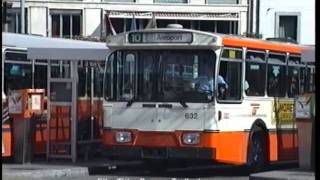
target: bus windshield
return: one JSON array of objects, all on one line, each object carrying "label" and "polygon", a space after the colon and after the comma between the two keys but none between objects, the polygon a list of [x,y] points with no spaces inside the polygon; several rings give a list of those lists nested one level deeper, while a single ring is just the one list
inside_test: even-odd
[{"label": "bus windshield", "polygon": [[108,65],[106,69],[105,84],[105,95],[106,99],[114,101],[144,101],[177,102],[211,102],[213,99],[215,66],[216,56],[214,52],[209,50],[198,50],[194,51],[190,50],[141,50],[137,51],[130,50],[126,51],[116,51],[108,58]]}]

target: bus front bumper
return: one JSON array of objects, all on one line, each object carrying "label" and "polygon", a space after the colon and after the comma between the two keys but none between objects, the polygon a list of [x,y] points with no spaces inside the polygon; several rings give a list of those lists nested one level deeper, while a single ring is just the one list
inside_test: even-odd
[{"label": "bus front bumper", "polygon": [[119,146],[115,146],[113,147],[109,147],[105,149],[105,155],[111,157],[127,158],[134,159],[204,159],[202,160],[208,159],[206,160],[212,159],[215,155],[215,150],[210,148],[188,147],[179,148],[169,147],[135,147]]}]

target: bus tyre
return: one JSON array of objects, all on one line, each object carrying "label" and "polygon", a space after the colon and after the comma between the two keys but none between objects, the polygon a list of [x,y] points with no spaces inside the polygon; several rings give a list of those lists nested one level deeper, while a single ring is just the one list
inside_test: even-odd
[{"label": "bus tyre", "polygon": [[257,172],[261,171],[265,168],[267,160],[266,142],[266,137],[264,132],[261,128],[257,127],[255,127],[252,131],[250,138],[249,146],[248,161],[248,166],[250,171],[253,172]]}]

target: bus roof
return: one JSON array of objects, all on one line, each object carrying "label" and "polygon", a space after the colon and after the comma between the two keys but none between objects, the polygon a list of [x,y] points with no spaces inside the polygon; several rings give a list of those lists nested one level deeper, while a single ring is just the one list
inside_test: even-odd
[{"label": "bus roof", "polygon": [[250,38],[242,37],[227,35],[222,35],[222,42],[224,46],[241,47],[246,47],[251,49],[262,50],[267,50],[281,52],[286,52],[298,54],[301,54],[303,50],[303,46],[290,43],[280,42],[271,41],[259,39]]},{"label": "bus roof", "polygon": [[3,32],[3,42],[2,47],[13,49],[26,49],[28,54],[28,58],[33,59],[52,59],[56,60],[60,59],[69,60],[105,60],[106,57],[109,51],[105,44],[100,42],[94,42],[77,40],[58,38],[54,38],[44,37],[33,35],[20,34],[10,33]]},{"label": "bus roof", "polygon": [[[156,29],[148,29],[133,31],[122,33],[118,35],[109,37],[107,44],[110,48],[115,47],[136,47],[143,48],[155,46],[160,47],[166,47],[170,46],[174,47],[179,46],[203,47],[208,46],[227,46],[239,48],[244,47],[257,50],[267,50],[279,52],[287,52],[297,54],[301,54],[305,46],[290,43],[278,42],[259,39],[250,38],[233,35],[229,35],[217,33],[207,32],[195,30],[188,29],[170,28],[158,28]],[[185,42],[165,42],[167,43],[153,41],[152,43],[148,42],[139,43],[135,43],[129,42],[130,34],[139,33],[158,33],[193,33],[193,42],[187,42],[187,37]]]}]

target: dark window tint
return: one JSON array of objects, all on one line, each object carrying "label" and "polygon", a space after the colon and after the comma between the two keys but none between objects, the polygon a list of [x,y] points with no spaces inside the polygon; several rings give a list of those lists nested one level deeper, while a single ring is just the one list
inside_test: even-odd
[{"label": "dark window tint", "polygon": [[81,29],[80,22],[80,15],[72,15],[72,35],[75,36],[80,36],[80,27]]},{"label": "dark window tint", "polygon": [[36,88],[43,89],[47,89],[47,66],[43,65],[35,65],[34,78],[34,87]]},{"label": "dark window tint", "polygon": [[60,37],[60,15],[56,14],[51,16],[52,24],[52,37]]},{"label": "dark window tint", "polygon": [[306,92],[307,91],[306,86],[306,68],[304,67],[300,67],[299,69],[300,73],[299,71],[300,77],[300,86],[299,86],[300,88],[299,93],[302,94]]},{"label": "dark window tint", "polygon": [[5,55],[5,59],[7,60],[14,61],[18,61],[22,62],[20,61],[30,62],[29,58],[28,60],[27,57],[27,53],[25,52],[18,53],[16,52],[6,52]]},{"label": "dark window tint", "polygon": [[287,89],[288,97],[294,97],[294,96],[299,94],[299,86],[300,82],[299,77],[299,67],[289,66],[288,69],[288,74]]},{"label": "dark window tint", "polygon": [[264,96],[265,89],[266,73],[265,55],[264,53],[250,52],[248,51],[246,55],[246,71],[244,89],[247,95],[250,96]]},{"label": "dark window tint", "polygon": [[285,88],[286,81],[285,83],[286,78],[285,73],[285,65],[271,64],[269,64],[268,67],[268,79],[267,90],[268,96],[277,97],[283,97],[285,96],[286,86]]},{"label": "dark window tint", "polygon": [[7,94],[9,90],[16,90],[28,88],[32,88],[32,65],[30,64],[21,64],[5,63],[4,81],[6,82],[5,85],[5,93]]},{"label": "dark window tint", "polygon": [[63,37],[68,38],[70,38],[71,34],[70,27],[71,26],[70,21],[70,15],[64,15],[62,16],[63,26]]},{"label": "dark window tint", "polygon": [[89,69],[88,71],[88,67],[79,67],[78,70],[78,76],[79,80],[78,87],[78,96],[80,97],[84,97],[90,95],[88,91],[88,90],[90,87],[88,83],[89,83],[90,78],[88,77],[90,74]]},{"label": "dark window tint", "polygon": [[103,96],[102,91],[103,85],[104,69],[104,62],[100,62],[102,63],[97,63],[97,66],[94,67],[94,96],[97,97],[101,97]]},{"label": "dark window tint", "polygon": [[279,19],[279,37],[282,38],[287,38],[295,40],[297,40],[297,27],[298,17],[296,16],[280,16]]},{"label": "dark window tint", "polygon": [[167,27],[168,24],[173,24],[177,22],[174,20],[157,20],[157,27],[159,28],[163,28]]},{"label": "dark window tint", "polygon": [[242,67],[242,63],[238,61],[221,61],[220,64],[219,70],[219,74],[217,78],[218,92],[218,99],[221,100],[240,100],[241,98],[241,83]]},{"label": "dark window tint", "polygon": [[315,75],[315,71],[314,67],[310,68],[312,67],[308,66],[306,76],[306,92],[314,92],[315,90],[315,85],[314,82],[315,84],[314,80],[315,81],[314,77]]}]

